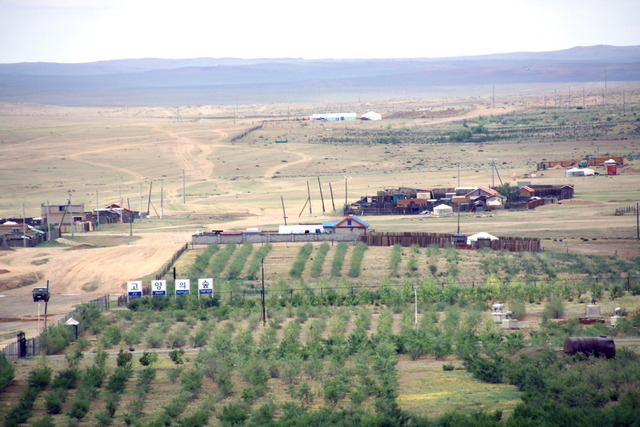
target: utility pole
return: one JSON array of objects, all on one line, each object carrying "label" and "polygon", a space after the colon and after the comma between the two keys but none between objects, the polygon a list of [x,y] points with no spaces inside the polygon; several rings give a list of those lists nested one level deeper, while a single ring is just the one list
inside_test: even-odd
[{"label": "utility pole", "polygon": [[319,176],[317,177],[318,181],[320,194],[321,198],[322,208],[323,213],[325,213],[325,206],[324,201],[321,184]]},{"label": "utility pole", "polygon": [[49,202],[47,199],[46,206],[47,204],[46,213],[46,218],[48,234],[47,235],[47,241],[49,242],[51,239],[51,228],[50,224],[49,215],[50,207]]},{"label": "utility pole", "polygon": [[335,205],[334,198],[333,194],[332,187],[331,183],[329,182],[330,193],[331,197],[332,205],[334,213],[335,213],[336,210]]},{"label": "utility pole", "polygon": [[457,173],[458,177],[458,187],[460,187],[460,163],[458,162],[457,166],[458,174]]},{"label": "utility pole", "polygon": [[494,158],[490,158],[492,159],[488,159],[491,161],[492,169],[492,187],[496,186],[495,185],[494,175],[495,163],[494,164],[495,159]]},{"label": "utility pole", "polygon": [[26,224],[25,209],[25,205],[23,202],[22,207],[22,224],[23,234],[22,232],[23,247],[26,247]]},{"label": "utility pole", "polygon": [[311,217],[312,213],[312,209],[310,193],[310,188],[309,181],[307,181],[308,196],[309,208],[309,214]]},{"label": "utility pole", "polygon": [[283,213],[284,224],[286,227],[287,223],[287,218],[285,210],[284,199],[283,201],[283,196],[281,196],[281,200]]},{"label": "utility pole", "polygon": [[162,179],[160,180],[161,186],[161,213],[160,218],[163,218],[164,213],[163,198],[163,181]]},{"label": "utility pole", "polygon": [[96,190],[96,213],[97,217],[96,230],[98,230],[100,222],[99,207],[99,190]]}]

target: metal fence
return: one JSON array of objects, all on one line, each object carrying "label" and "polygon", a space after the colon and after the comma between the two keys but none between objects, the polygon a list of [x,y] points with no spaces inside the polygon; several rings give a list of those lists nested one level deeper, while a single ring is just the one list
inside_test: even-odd
[{"label": "metal fence", "polygon": [[[9,359],[15,359],[23,357],[31,357],[38,356],[42,350],[42,335],[27,339],[19,339],[15,342],[8,345],[0,351],[2,353]],[[90,301],[86,304],[93,304],[101,312],[109,310],[109,294]],[[56,326],[64,324],[69,318],[79,315],[79,310],[77,309],[69,313],[55,323]]]}]

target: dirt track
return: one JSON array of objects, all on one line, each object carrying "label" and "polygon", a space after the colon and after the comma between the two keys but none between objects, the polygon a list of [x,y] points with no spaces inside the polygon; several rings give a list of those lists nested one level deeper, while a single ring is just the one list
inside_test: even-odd
[{"label": "dirt track", "polygon": [[[88,247],[84,245],[77,248],[67,247],[43,248],[21,248],[11,251],[0,252],[0,269],[9,270],[0,276],[0,283],[6,289],[1,291],[0,306],[0,347],[14,341],[16,331],[23,330],[30,337],[36,336],[37,326],[37,306],[30,298],[31,290],[35,287],[45,287],[48,279],[52,295],[48,309],[50,322],[55,321],[72,310],[74,305],[108,294],[122,294],[126,281],[140,278],[158,271],[190,237],[189,233],[173,232],[148,232],[139,234],[140,238],[125,245],[109,247]],[[36,275],[40,279],[29,285],[7,290],[7,286],[15,286]]]}]

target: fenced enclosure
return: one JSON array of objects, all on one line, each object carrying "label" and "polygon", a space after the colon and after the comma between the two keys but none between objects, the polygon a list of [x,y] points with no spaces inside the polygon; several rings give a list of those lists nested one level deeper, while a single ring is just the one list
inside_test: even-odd
[{"label": "fenced enclosure", "polygon": [[[379,233],[360,236],[360,241],[365,243],[369,246],[392,246],[398,244],[402,246],[409,247],[413,245],[417,245],[421,247],[427,247],[432,245],[436,245],[440,248],[445,248],[452,245],[452,234],[419,232],[377,232]],[[499,237],[498,240],[493,240],[487,246],[494,250],[505,250],[513,252],[520,252],[524,251],[533,252],[539,252],[541,248],[540,238],[510,237]],[[455,246],[461,249],[476,249],[474,247],[464,244]]]},{"label": "fenced enclosure", "polygon": [[[25,357],[33,357],[38,356],[42,352],[44,341],[42,334],[41,335],[31,338],[19,340],[8,345],[0,351],[2,353],[9,359],[15,359]],[[87,305],[93,305],[101,312],[109,310],[109,295],[106,295],[87,302]],[[54,326],[64,325],[70,318],[78,315],[80,309],[76,309],[69,313],[54,324]]]}]

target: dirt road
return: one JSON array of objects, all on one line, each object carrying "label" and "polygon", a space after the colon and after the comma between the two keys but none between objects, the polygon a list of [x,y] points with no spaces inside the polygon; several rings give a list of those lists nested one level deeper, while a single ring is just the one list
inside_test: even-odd
[{"label": "dirt road", "polygon": [[14,341],[16,331],[23,330],[29,338],[36,335],[38,328],[38,308],[31,298],[31,292],[34,287],[45,287],[48,279],[52,296],[48,308],[50,322],[56,321],[72,310],[75,305],[86,302],[105,294],[121,294],[125,291],[126,282],[152,274],[162,268],[179,248],[190,240],[190,233],[182,232],[150,232],[138,232],[139,238],[122,245],[109,247],[92,247],[88,245],[79,245],[75,247],[33,248],[19,248],[15,250],[0,252],[0,282],[0,347]]}]

